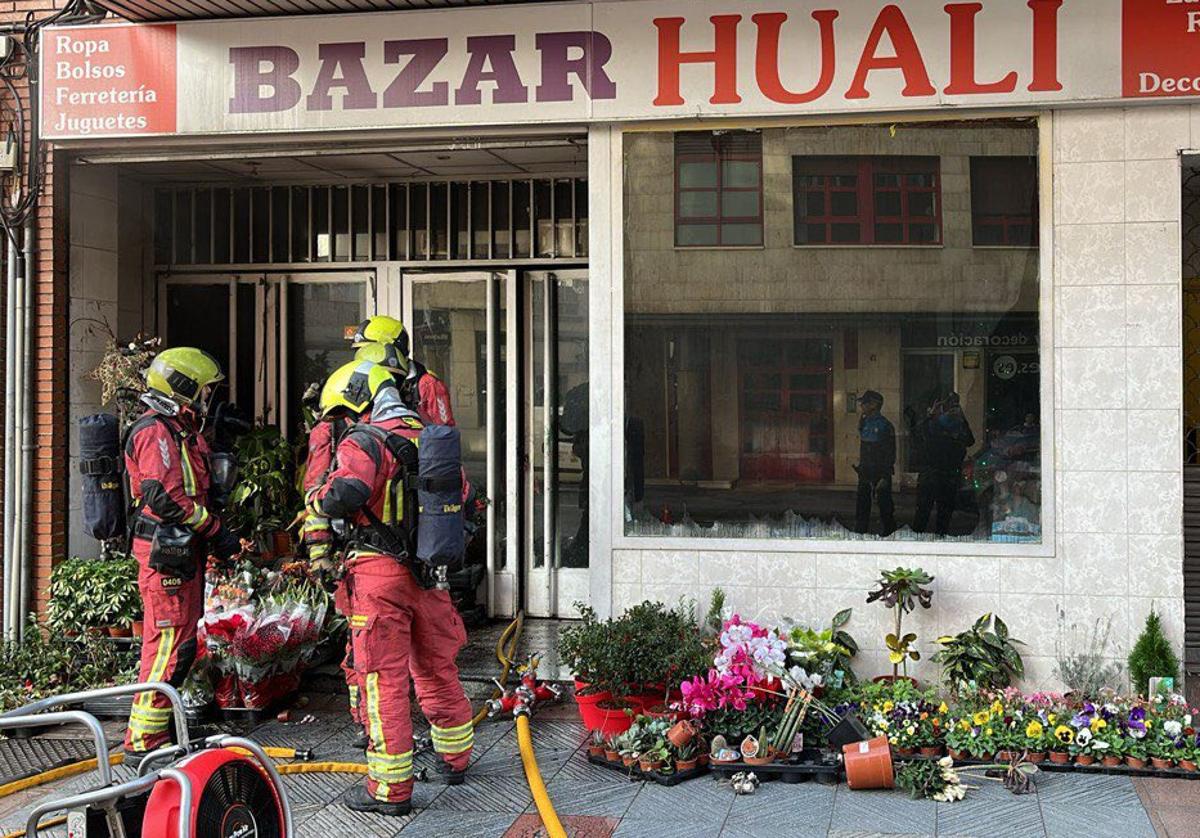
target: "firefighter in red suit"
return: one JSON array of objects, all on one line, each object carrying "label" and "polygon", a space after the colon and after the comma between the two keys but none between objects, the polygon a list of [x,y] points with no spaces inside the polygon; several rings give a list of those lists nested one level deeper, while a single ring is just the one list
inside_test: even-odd
[{"label": "firefighter in red suit", "polygon": [[348,595],[355,670],[361,687],[361,709],[368,738],[366,783],[349,789],[344,802],[352,810],[399,816],[410,813],[413,778],[413,741],[409,699],[410,673],[422,711],[430,721],[433,747],[443,757],[438,767],[447,784],[462,783],[473,745],[472,711],[458,676],[456,657],[466,639],[465,628],[447,592],[422,585],[405,533],[411,533],[416,499],[409,494],[402,475],[416,475],[420,420],[402,401],[389,371],[371,362],[352,362],[331,375],[321,395],[323,418],[347,415],[357,420],[370,409],[370,422],[351,427],[336,449],[336,467],[306,498],[306,508],[314,515],[344,520],[350,529],[350,548],[344,582]]},{"label": "firefighter in red suit", "polygon": [[[310,430],[302,491],[307,493],[320,485],[331,470],[337,443],[353,423],[347,416],[335,416],[319,421]],[[334,534],[329,519],[306,511],[301,533],[301,540],[306,549],[311,567],[319,573],[332,573],[334,569]],[[341,666],[348,690],[350,716],[361,725],[360,702],[360,686],[354,673],[352,645],[348,639]],[[340,580],[335,587],[334,605],[339,614],[349,617],[349,604],[344,583]],[[361,749],[369,745],[364,734],[354,741],[354,746]]]},{"label": "firefighter in red suit", "polygon": [[[154,359],[146,374],[148,391],[142,398],[148,409],[131,427],[123,454],[135,507],[132,548],[139,567],[138,584],[144,610],[144,629],[139,677],[141,681],[165,681],[180,688],[195,658],[197,629],[203,606],[203,565],[209,552],[224,561],[240,552],[240,541],[207,506],[210,483],[210,447],[200,432],[213,386],[224,378],[216,361],[199,349],[182,347],[165,350]],[[135,696],[124,745],[127,754],[140,755],[168,744],[171,707],[164,695],[146,692]]]},{"label": "firefighter in red suit", "polygon": [[405,372],[397,380],[403,400],[418,413],[420,419],[426,425],[455,425],[449,392],[443,381],[410,355],[409,337],[402,322],[386,315],[378,315],[361,322],[354,336],[354,347],[359,348],[371,343],[392,344],[405,362]]}]

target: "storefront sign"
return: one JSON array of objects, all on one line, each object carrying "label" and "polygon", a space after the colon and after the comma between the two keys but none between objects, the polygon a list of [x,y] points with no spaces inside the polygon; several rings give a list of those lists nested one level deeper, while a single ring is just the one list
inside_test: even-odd
[{"label": "storefront sign", "polygon": [[42,33],[43,131],[50,138],[310,131],[340,129],[639,120],[717,115],[756,116],[809,113],[900,111],[973,106],[1056,106],[1150,96],[1200,96],[1200,51],[1191,45],[1200,34],[1200,4],[1193,0],[910,0],[902,4],[871,0],[806,0],[764,5],[728,0],[644,0],[271,19],[53,28]]}]

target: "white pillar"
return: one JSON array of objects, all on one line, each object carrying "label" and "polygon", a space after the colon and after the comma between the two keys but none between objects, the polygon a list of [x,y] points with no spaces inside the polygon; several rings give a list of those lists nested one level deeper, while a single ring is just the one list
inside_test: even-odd
[{"label": "white pillar", "polygon": [[592,125],[589,129],[588,165],[589,207],[589,382],[589,451],[589,588],[591,605],[602,618],[612,614],[613,537],[623,529],[624,444],[623,423],[623,245],[622,136],[618,126]]}]

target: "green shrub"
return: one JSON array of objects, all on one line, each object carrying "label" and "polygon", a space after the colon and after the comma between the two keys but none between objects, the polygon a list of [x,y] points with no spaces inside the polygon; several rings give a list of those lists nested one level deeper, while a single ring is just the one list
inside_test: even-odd
[{"label": "green shrub", "polygon": [[51,575],[47,613],[49,624],[60,630],[81,632],[91,627],[128,626],[141,615],[142,609],[140,594],[137,587],[138,567],[136,560],[129,556],[119,555],[108,559],[83,559],[76,557],[61,563],[54,568]]},{"label": "green shrub", "polygon": [[1134,689],[1138,694],[1145,695],[1150,678],[1157,677],[1178,678],[1179,660],[1163,632],[1160,618],[1152,608],[1147,617],[1144,628],[1128,658],[1128,666]]},{"label": "green shrub", "polygon": [[70,638],[62,631],[43,628],[32,617],[25,630],[23,640],[0,643],[0,711],[12,709],[39,698],[120,683],[133,683],[137,678],[138,655],[135,647],[117,645],[106,639],[85,634]]}]

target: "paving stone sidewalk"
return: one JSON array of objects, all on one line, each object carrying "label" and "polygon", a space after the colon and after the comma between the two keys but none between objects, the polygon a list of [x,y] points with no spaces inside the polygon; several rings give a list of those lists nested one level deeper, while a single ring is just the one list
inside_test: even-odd
[{"label": "paving stone sidewalk", "polygon": [[[1039,774],[1036,794],[1015,798],[996,783],[985,782],[964,801],[948,805],[912,800],[897,792],[850,792],[846,786],[764,784],[754,796],[736,797],[728,786],[710,777],[693,780],[672,788],[631,781],[619,773],[588,764],[583,733],[570,706],[548,708],[534,720],[535,748],[548,791],[573,838],[681,838],[685,836],[847,838],[867,835],[1094,838],[1192,838],[1200,833],[1200,781],[1135,781],[1114,777],[1076,777],[1065,774]],[[299,775],[286,778],[298,835],[304,838],[338,838],[448,836],[532,836],[544,834],[523,775],[512,721],[487,721],[478,732],[471,773],[465,786],[447,788],[430,781],[416,784],[414,814],[402,819],[357,815],[337,803],[342,792],[362,778],[351,775]],[[328,700],[293,714],[294,722],[270,721],[251,733],[262,744],[313,748],[317,759],[361,762],[364,756],[350,747],[354,731],[343,711]],[[87,787],[91,777],[79,777],[0,802],[0,825],[4,832],[22,827],[29,808],[50,793],[57,795]],[[434,766],[432,753],[418,756],[417,768]],[[62,829],[41,833],[66,838]],[[316,720],[306,723],[297,720],[310,713]]]}]

